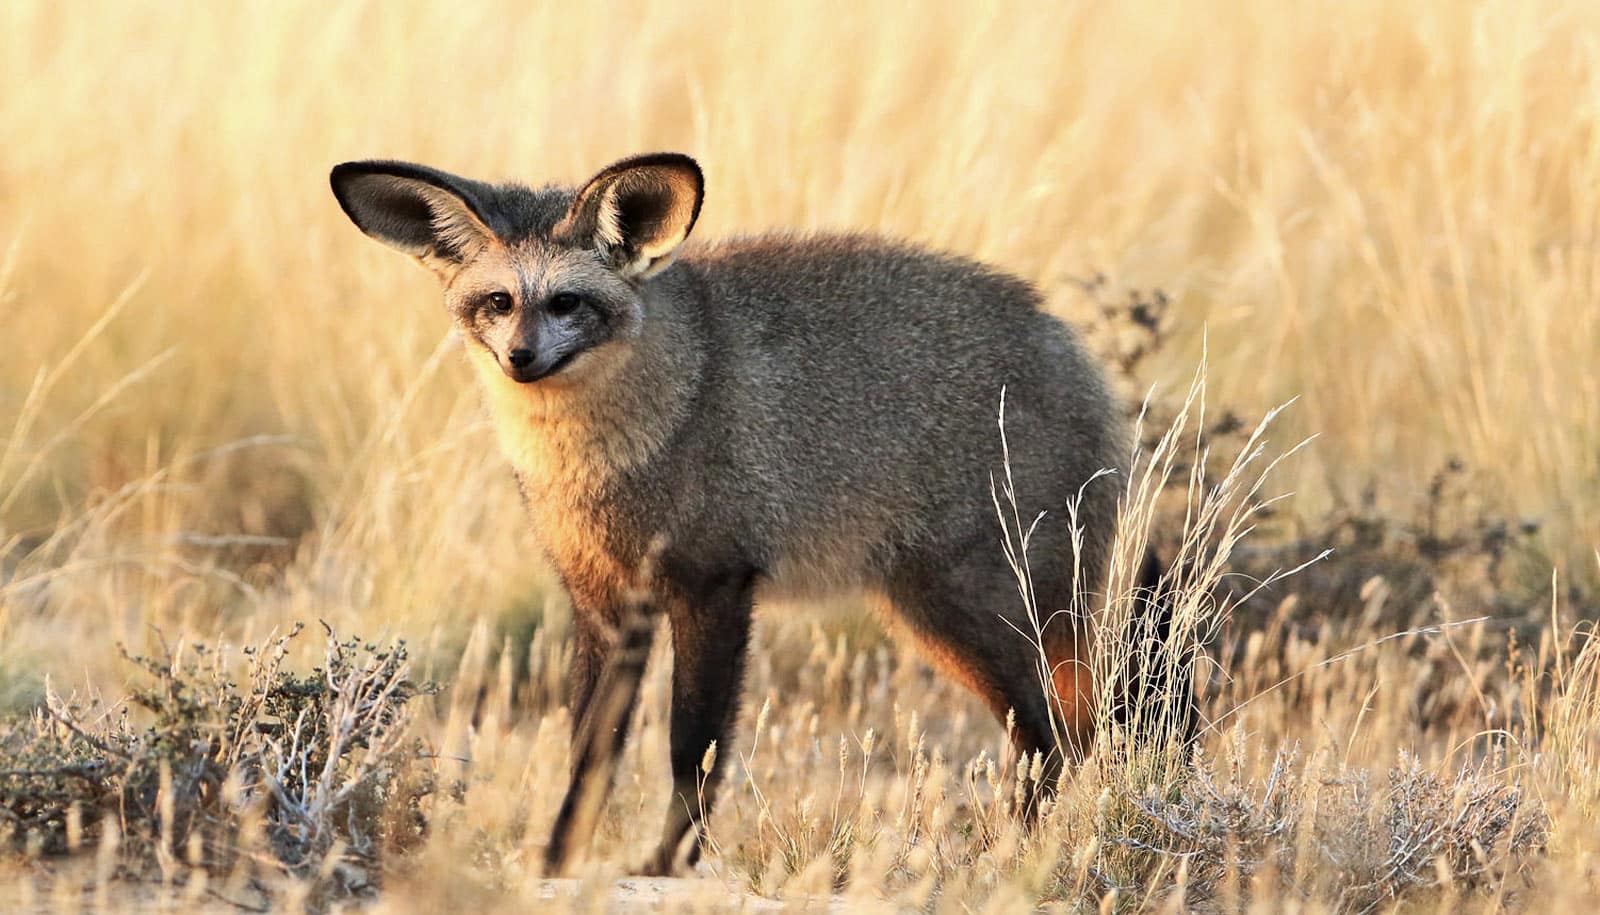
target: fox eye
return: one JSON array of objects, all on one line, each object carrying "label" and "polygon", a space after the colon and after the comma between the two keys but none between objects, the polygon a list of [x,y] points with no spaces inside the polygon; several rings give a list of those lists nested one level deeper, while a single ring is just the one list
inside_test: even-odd
[{"label": "fox eye", "polygon": [[511,296],[505,292],[494,292],[485,297],[485,305],[495,313],[504,315],[512,312],[513,304]]},{"label": "fox eye", "polygon": [[552,296],[547,305],[548,310],[554,315],[558,316],[568,314],[577,309],[582,302],[582,298],[575,293],[565,292]]}]

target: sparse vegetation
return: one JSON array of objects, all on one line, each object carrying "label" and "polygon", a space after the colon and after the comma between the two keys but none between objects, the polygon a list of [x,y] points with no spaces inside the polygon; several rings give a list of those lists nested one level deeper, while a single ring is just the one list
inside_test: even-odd
[{"label": "sparse vegetation", "polygon": [[406,735],[407,705],[419,688],[408,681],[407,649],[336,640],[330,631],[323,665],[302,677],[282,668],[293,632],[244,649],[242,681],[234,680],[239,661],[202,643],[178,645],[157,657],[130,657],[143,679],[125,700],[65,697],[48,690],[41,709],[8,723],[0,737],[0,832],[10,850],[33,859],[92,852],[97,856],[95,880],[153,880],[183,886],[189,898],[215,897],[249,909],[288,893],[301,902],[370,894],[379,886],[384,855],[418,845],[426,829],[421,807],[435,785],[422,745]]},{"label": "sparse vegetation", "polygon": [[[25,1],[0,8],[0,343],[0,899],[41,911],[367,908],[377,912],[595,910],[614,900],[708,909],[829,898],[850,910],[1439,912],[1583,910],[1600,899],[1600,647],[1591,635],[1600,575],[1600,268],[1599,11],[1586,4],[1407,2],[997,6],[906,17],[903,10],[740,12],[698,4],[597,10],[563,7],[73,7]],[[692,151],[715,179],[698,232],[821,226],[883,230],[980,256],[1030,277],[1103,351],[1144,420],[1146,474],[1129,478],[1125,558],[1147,537],[1177,566],[1179,624],[1163,644],[1108,638],[1103,670],[1125,673],[1131,655],[1197,666],[1198,740],[1129,750],[1108,715],[1094,754],[1031,833],[1010,815],[1034,761],[1011,759],[986,709],[900,648],[855,604],[760,614],[743,718],[702,872],[690,883],[612,885],[650,849],[665,796],[667,664],[656,658],[587,873],[575,882],[542,881],[537,863],[567,775],[567,610],[556,581],[536,559],[513,485],[428,287],[345,227],[323,184],[331,162],[387,154],[481,175],[585,175],[597,161],[654,148]],[[1128,633],[1115,599],[1096,625]],[[326,640],[280,634],[325,619]],[[1023,478],[1014,517],[1031,518]]]}]

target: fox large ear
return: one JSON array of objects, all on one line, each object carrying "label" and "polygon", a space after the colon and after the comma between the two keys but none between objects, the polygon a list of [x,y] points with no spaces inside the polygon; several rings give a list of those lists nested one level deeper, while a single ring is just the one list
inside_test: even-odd
[{"label": "fox large ear", "polygon": [[622,276],[645,279],[668,265],[681,243],[687,238],[698,216],[703,198],[703,175],[694,159],[674,152],[637,156],[616,163],[599,172],[579,191],[567,215],[564,228],[575,241],[592,243]]},{"label": "fox large ear", "polygon": [[418,259],[444,279],[494,241],[496,237],[483,218],[475,183],[440,171],[408,163],[387,161],[364,161],[339,164],[329,175],[333,192],[346,214],[364,233]]}]

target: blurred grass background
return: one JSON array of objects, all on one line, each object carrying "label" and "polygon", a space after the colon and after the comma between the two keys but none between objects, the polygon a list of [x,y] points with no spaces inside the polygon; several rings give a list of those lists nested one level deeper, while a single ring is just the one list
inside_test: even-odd
[{"label": "blurred grass background", "polygon": [[0,13],[0,251],[0,432],[0,537],[11,564],[74,517],[81,528],[36,558],[52,568],[36,613],[5,608],[1,660],[8,682],[92,660],[109,636],[138,642],[152,626],[273,626],[296,612],[458,641],[472,621],[557,604],[427,275],[355,233],[334,205],[324,177],[332,162],[359,157],[412,158],[472,176],[575,182],[609,160],[644,149],[679,149],[700,157],[710,178],[703,237],[781,226],[874,229],[977,255],[1037,281],[1061,314],[1088,319],[1072,281],[1102,274],[1121,287],[1164,289],[1173,298],[1174,344],[1156,356],[1141,383],[1182,383],[1208,340],[1213,399],[1251,414],[1295,396],[1286,431],[1322,438],[1292,467],[1293,510],[1311,518],[1368,490],[1405,512],[1449,459],[1462,459],[1485,506],[1543,525],[1530,575],[1593,578],[1600,519],[1600,263],[1599,10],[1586,3],[1423,3],[1003,5],[724,10],[720,5],[274,4],[159,5],[8,3]]}]

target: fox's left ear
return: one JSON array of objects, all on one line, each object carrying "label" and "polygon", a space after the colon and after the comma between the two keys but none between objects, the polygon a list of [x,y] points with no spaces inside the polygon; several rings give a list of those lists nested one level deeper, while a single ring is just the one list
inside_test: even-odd
[{"label": "fox's left ear", "polygon": [[694,226],[703,200],[703,174],[691,157],[671,152],[633,157],[611,165],[590,179],[577,195],[565,219],[563,229],[575,241],[592,244],[625,277],[643,279],[666,267]]}]

